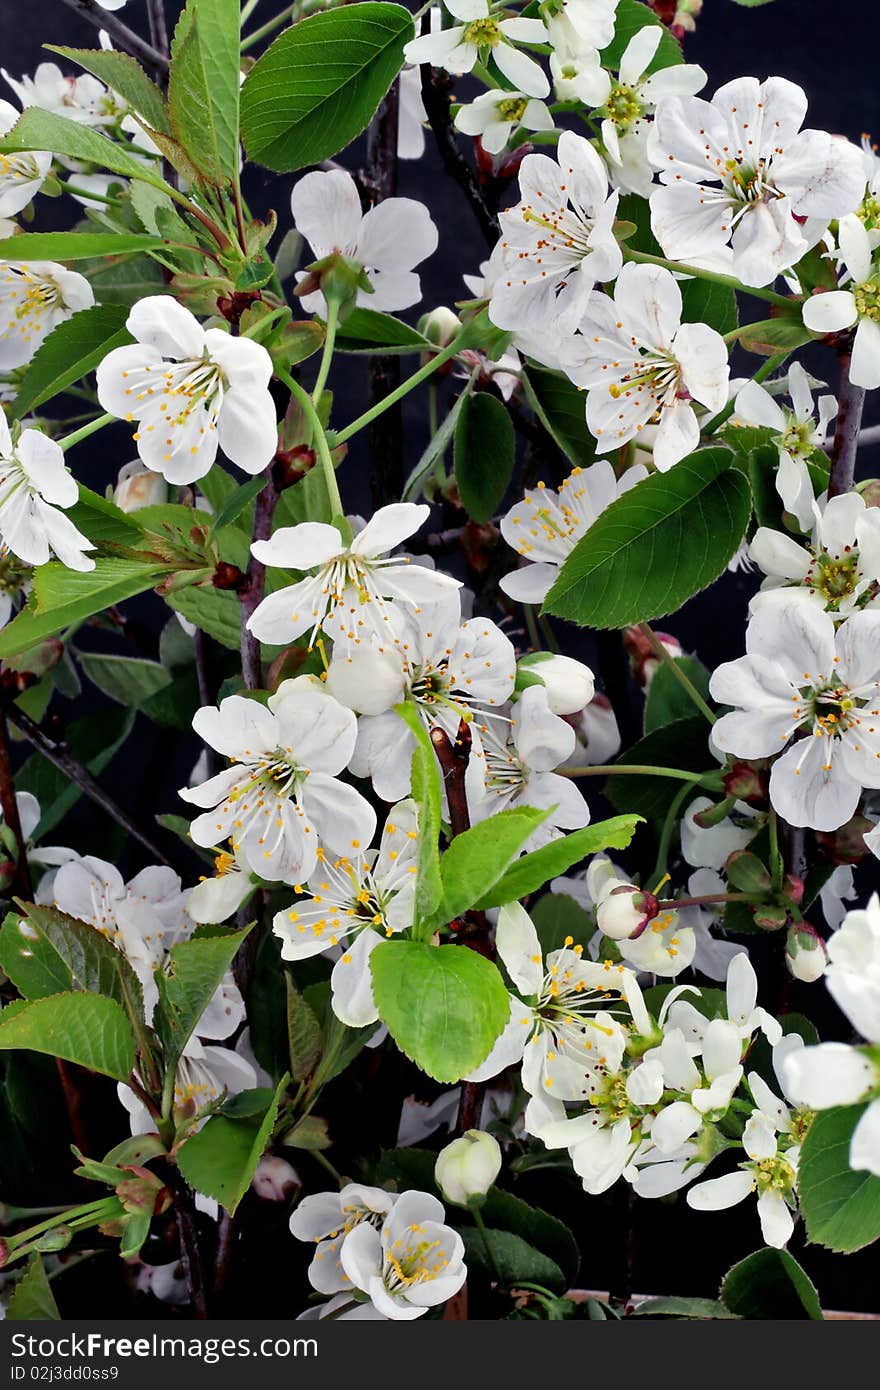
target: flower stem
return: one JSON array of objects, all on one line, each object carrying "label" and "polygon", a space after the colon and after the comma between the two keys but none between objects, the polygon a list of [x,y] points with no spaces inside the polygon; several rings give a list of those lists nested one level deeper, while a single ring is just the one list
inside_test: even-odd
[{"label": "flower stem", "polygon": [[699,784],[710,774],[691,772],[680,769],[648,765],[634,764],[600,765],[571,769],[559,768],[559,774],[569,778],[589,776],[636,775],[653,775],[695,784]]},{"label": "flower stem", "polygon": [[57,441],[60,448],[64,452],[116,420],[116,416],[106,413],[97,417],[70,434]]},{"label": "flower stem", "polygon": [[242,39],[240,47],[243,53],[273,33],[292,17],[297,7],[296,2],[287,6],[272,19],[268,21],[245,38]]},{"label": "flower stem", "polygon": [[333,444],[337,445],[345,442],[424,381],[446,362],[455,357],[460,349],[458,337],[453,342],[433,357],[384,399],[365,412],[342,430],[333,434],[332,439]]},{"label": "flower stem", "polygon": [[770,804],[769,812],[768,825],[770,840],[770,857],[774,892],[778,892],[782,889],[785,867],[779,844],[779,828],[778,819],[775,809]]},{"label": "flower stem", "polygon": [[624,243],[621,248],[625,260],[656,265],[677,273],[724,285],[736,291],[748,294],[772,304],[790,309],[794,301],[792,297],[782,295],[768,289],[746,286],[733,277],[686,263],[671,260],[635,250]]},{"label": "flower stem", "polygon": [[692,785],[683,784],[676,792],[667,812],[660,838],[657,856],[651,881],[658,887],[661,880],[666,873],[670,847],[674,830],[679,818],[679,814],[683,803],[692,790]]},{"label": "flower stem", "polygon": [[338,321],[339,304],[335,299],[329,299],[328,304],[324,345],[316,381],[312,393],[312,400],[317,408],[329,374],[333,354]]},{"label": "flower stem", "polygon": [[[284,368],[276,365],[275,373],[288,387],[301,406],[311,429],[313,441],[323,474],[332,516],[341,518],[344,513],[327,436],[319,418],[312,400],[308,394]],[[334,442],[341,442],[337,435]]]},{"label": "flower stem", "polygon": [[[715,415],[705,422],[701,429],[701,434],[705,437],[714,435],[735,411],[735,398],[733,398]],[[754,373],[752,380],[759,383],[764,381],[785,362],[790,354],[786,352],[768,357],[758,370]]]},{"label": "flower stem", "polygon": [[639,623],[639,629],[648,641],[654,655],[663,663],[669,667],[675,678],[686,692],[693,703],[712,725],[716,720],[716,716],[689,678],[679,662],[657,638],[647,622]]}]

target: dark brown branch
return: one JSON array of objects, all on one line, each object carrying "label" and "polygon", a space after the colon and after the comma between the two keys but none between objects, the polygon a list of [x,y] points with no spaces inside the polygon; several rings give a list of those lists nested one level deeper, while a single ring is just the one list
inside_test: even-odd
[{"label": "dark brown branch", "polygon": [[126,25],[113,13],[106,10],[94,0],[63,0],[64,3],[96,28],[105,30],[118,47],[141,61],[163,77],[168,71],[168,60],[165,56]]},{"label": "dark brown branch", "polygon": [[[241,649],[242,675],[247,689],[261,689],[263,680],[260,643],[247,628],[247,623],[263,599],[265,587],[265,565],[251,554],[247,572],[247,581],[240,593],[241,615]],[[267,540],[271,536],[273,518],[279,495],[272,477],[274,464],[270,464],[265,475],[265,485],[257,497],[255,505],[252,541]]]},{"label": "dark brown branch", "polygon": [[154,48],[167,60],[169,53],[169,47],[164,0],[147,0],[147,12],[151,41]]},{"label": "dark brown branch", "polygon": [[174,1162],[162,1163],[162,1175],[173,1198],[175,1215],[180,1241],[181,1260],[194,1316],[198,1320],[208,1319],[207,1289],[196,1221],[193,1195]]},{"label": "dark brown branch", "polygon": [[16,843],[17,855],[15,882],[18,893],[28,901],[32,900],[33,894],[27,857],[26,844],[22,829],[15,793],[14,781],[9,753],[8,731],[5,713],[0,709],[0,804],[5,822],[12,833]]},{"label": "dark brown branch", "polygon": [[174,868],[169,859],[158,846],[107,793],[94,778],[72,755],[63,741],[50,736],[26,714],[12,704],[7,709],[7,716],[10,722],[20,729],[39,752],[54,766],[63,773],[127,832],[135,840],[150,853],[156,863]]},{"label": "dark brown branch", "polygon": [[855,386],[850,379],[849,372],[851,357],[851,348],[840,352],[840,382],[838,396],[838,411],[832,452],[828,492],[829,498],[849,492],[853,488],[856,458],[859,446],[860,427],[866,392],[863,387]]},{"label": "dark brown branch", "polygon": [[451,120],[449,91],[451,82],[446,74],[423,64],[421,70],[423,104],[446,172],[461,188],[473,211],[489,249],[493,248],[500,236],[500,224],[497,216],[487,204],[475,175],[460,149]]}]

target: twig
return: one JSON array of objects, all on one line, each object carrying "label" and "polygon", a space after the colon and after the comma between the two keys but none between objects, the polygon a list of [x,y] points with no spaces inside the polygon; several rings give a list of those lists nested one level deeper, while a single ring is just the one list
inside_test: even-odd
[{"label": "twig", "polygon": [[181,1259],[194,1317],[200,1320],[208,1319],[207,1293],[198,1234],[194,1217],[194,1206],[192,1193],[176,1166],[171,1161],[163,1165],[163,1176],[172,1195],[181,1248]]},{"label": "twig", "polygon": [[[395,195],[397,184],[397,149],[399,110],[399,89],[396,81],[389,91],[368,131],[366,165],[361,178],[362,187],[375,205]],[[382,507],[401,494],[403,483],[403,446],[401,407],[399,403],[378,416],[370,425],[371,490],[374,509]],[[369,365],[371,406],[376,405],[394,392],[401,384],[401,364],[399,356],[371,356]]]},{"label": "twig", "polygon": [[866,392],[864,388],[853,385],[849,374],[851,350],[840,351],[840,382],[838,396],[838,411],[832,452],[828,492],[829,498],[849,492],[853,488],[856,457],[860,441],[860,427]]},{"label": "twig", "polygon": [[452,177],[463,191],[473,211],[489,249],[493,248],[500,236],[500,222],[485,201],[476,178],[459,147],[450,118],[449,77],[428,65],[421,65],[421,87],[424,106],[446,173]]},{"label": "twig", "polygon": [[126,25],[113,13],[106,10],[94,0],[62,0],[65,4],[98,29],[104,29],[117,46],[142,61],[163,76],[168,72],[168,60],[165,56]]},{"label": "twig", "polygon": [[52,738],[34,721],[20,709],[13,705],[7,708],[7,719],[17,727],[49,762],[68,777],[93,801],[98,805],[134,839],[152,855],[156,863],[174,868],[169,859],[155,843],[103,789],[89,772],[71,755],[63,741]]},{"label": "twig", "polygon": [[[247,689],[260,689],[263,681],[260,642],[247,628],[247,623],[263,599],[265,586],[265,565],[251,554],[247,572],[247,582],[240,593],[241,613],[241,657],[243,678]],[[272,477],[272,464],[265,473],[266,483],[256,499],[252,537],[252,542],[270,539],[273,518],[279,495]]]},{"label": "twig", "polygon": [[166,60],[169,54],[169,47],[164,0],[147,0],[147,14],[152,45]]},{"label": "twig", "polygon": [[23,834],[15,793],[14,781],[9,754],[8,732],[5,713],[0,709],[0,804],[5,822],[14,836],[17,848],[17,859],[15,879],[18,893],[28,901],[32,901],[33,893],[27,857],[25,838]]}]

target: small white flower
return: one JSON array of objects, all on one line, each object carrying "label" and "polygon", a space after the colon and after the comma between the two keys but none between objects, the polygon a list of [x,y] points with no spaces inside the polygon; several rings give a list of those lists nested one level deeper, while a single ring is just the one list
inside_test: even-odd
[{"label": "small white flower", "polygon": [[805,326],[815,333],[827,334],[855,327],[849,371],[851,382],[867,389],[880,388],[880,267],[876,262],[871,237],[857,214],[841,218],[838,231],[840,257],[846,272],[843,289],[814,294],[803,305],[803,319]]},{"label": "small white flower", "polygon": [[409,41],[404,48],[404,58],[411,64],[428,63],[458,75],[471,72],[479,57],[490,54],[498,69],[515,87],[531,96],[544,97],[549,94],[549,82],[539,64],[515,47],[516,43],[539,44],[547,41],[547,31],[541,20],[507,16],[503,8],[491,13],[489,0],[444,0],[445,7],[459,23]]},{"label": "small white flower", "polygon": [[717,668],[710,681],[712,698],[735,709],[717,720],[712,738],[720,750],[748,759],[778,756],[770,776],[770,799],[777,812],[792,824],[833,831],[852,817],[864,787],[880,787],[880,633],[880,610],[854,612],[836,631],[832,615],[800,601],[762,606],[750,620],[746,634],[747,655]]},{"label": "small white flower", "polygon": [[368,1221],[361,1221],[343,1240],[339,1259],[351,1285],[367,1294],[377,1311],[394,1320],[408,1320],[420,1317],[431,1307],[444,1302],[458,1292],[468,1275],[463,1261],[464,1247],[460,1235],[444,1224],[445,1210],[437,1199],[418,1190],[401,1193],[379,1231]]},{"label": "small white flower", "polygon": [[557,161],[544,154],[528,154],[522,161],[519,175],[521,202],[500,214],[502,235],[490,258],[491,296],[488,316],[500,328],[549,330],[565,333],[578,324],[595,282],[614,279],[622,265],[622,254],[612,231],[619,195],[609,192],[606,168],[593,146],[585,138],[563,130],[557,146]]},{"label": "small white flower", "polygon": [[252,894],[256,886],[248,862],[238,855],[223,851],[216,855],[214,875],[202,878],[190,892],[187,907],[189,913],[195,922],[217,924],[225,921],[236,913]]},{"label": "small white flower", "polygon": [[880,897],[875,893],[864,910],[854,910],[847,913],[840,928],[832,934],[827,944],[829,961],[826,982],[830,993],[857,1031],[872,1043],[880,1043]]},{"label": "small white flower", "polygon": [[377,1188],[350,1183],[337,1192],[323,1192],[304,1197],[294,1211],[289,1222],[291,1232],[297,1240],[316,1243],[315,1254],[308,1271],[309,1281],[319,1293],[334,1294],[351,1288],[351,1282],[340,1263],[340,1250],[347,1235],[363,1222],[380,1229],[398,1199],[396,1194]]},{"label": "small white flower", "polygon": [[[28,206],[50,173],[53,155],[49,152],[35,152],[6,153],[0,154],[0,218],[12,217]],[[8,102],[0,99],[0,137],[8,134],[22,114]]]},{"label": "small white flower", "polygon": [[528,563],[503,577],[499,585],[508,596],[521,603],[541,603],[556,580],[559,569],[599,515],[619,496],[647,477],[647,470],[640,465],[629,468],[618,480],[610,463],[599,459],[586,470],[576,467],[556,492],[542,483],[526,492],[522,500],[511,508],[500,523],[502,537]]},{"label": "small white flower", "polygon": [[697,1210],[707,1211],[724,1209],[740,1202],[757,1191],[757,1203],[763,1238],[768,1246],[784,1248],[793,1232],[794,1224],[790,1208],[796,1207],[796,1192],[799,1146],[791,1146],[780,1151],[773,1124],[761,1111],[755,1110],[746,1124],[741,1141],[749,1161],[740,1164],[737,1171],[716,1179],[705,1181],[689,1189],[687,1196],[688,1205]]},{"label": "small white flower", "polygon": [[[50,332],[77,312],[94,305],[94,296],[90,283],[81,275],[53,262],[0,262],[0,371],[19,367],[29,362]],[[8,157],[0,154],[0,164]]]},{"label": "small white flower", "polygon": [[816,218],[827,222],[855,211],[864,193],[865,175],[862,151],[844,139],[820,131],[800,129],[808,109],[804,90],[783,78],[772,77],[763,82],[745,76],[720,87],[710,102],[695,96],[671,96],[659,103],[648,148],[663,185],[650,196],[652,229],[667,257],[731,272],[746,285],[765,286],[804,255],[811,245],[797,219]]},{"label": "small white flower", "polygon": [[296,884],[309,877],[317,866],[319,842],[342,856],[370,843],[376,824],[375,812],[357,791],[336,779],[350,759],[356,736],[355,716],[325,691],[321,683],[308,677],[283,682],[266,706],[242,696],[228,696],[218,708],[202,707],[193,718],[193,728],[205,741],[229,759],[231,766],[197,787],[180,789],[181,798],[199,807],[212,808],[192,821],[190,832],[195,843],[208,847],[230,840],[234,851],[262,878]]},{"label": "small white flower", "polygon": [[[259,1079],[253,1065],[236,1051],[220,1046],[206,1045],[196,1036],[191,1036],[187,1043],[177,1068],[174,1088],[173,1115],[176,1126],[192,1130],[200,1127],[206,1110],[225,1098],[229,1098],[259,1085]],[[121,1083],[117,1087],[118,1098],[129,1114],[132,1135],[156,1132],[156,1123],[146,1107],[129,1087]]]},{"label": "small white flower", "polygon": [[560,30],[554,37],[553,48],[549,59],[555,94],[559,101],[577,101],[591,108],[601,106],[608,97],[612,81],[606,70],[602,68],[599,52],[594,48],[573,46]]},{"label": "small white flower", "polygon": [[582,53],[601,51],[610,44],[614,36],[618,0],[544,0],[541,10],[553,49],[566,48]]},{"label": "small white flower", "polygon": [[514,131],[521,128],[527,131],[553,130],[554,121],[545,103],[516,91],[502,90],[484,91],[470,103],[459,108],[454,121],[456,128],[465,134],[480,138],[484,149],[491,154],[498,154],[504,149]]},{"label": "small white flower", "polygon": [[[726,999],[727,1021],[735,1026],[743,1043],[748,1042],[756,1030],[760,1030],[772,1045],[777,1044],[783,1035],[779,1022],[757,1004],[757,978],[746,951],[735,955],[729,963],[726,981]],[[702,1050],[708,1026],[708,1019],[686,1000],[677,997],[668,1009],[669,1027],[680,1029],[695,1055]]]},{"label": "small white flower", "polygon": [[818,1110],[870,1102],[854,1129],[850,1142],[849,1165],[855,1171],[867,1170],[880,1178],[880,1064],[864,1050],[842,1043],[830,1042],[793,1051],[783,1062],[783,1073],[790,1097],[802,1105]]},{"label": "small white flower", "polygon": [[695,820],[698,815],[712,808],[714,804],[708,797],[699,796],[691,801],[680,823],[680,834],[682,854],[687,863],[695,868],[722,870],[731,854],[745,848],[755,836],[760,826],[755,819],[757,813],[744,802],[736,802],[732,812],[717,824],[704,828]]},{"label": "small white flower", "polygon": [[582,766],[607,764],[617,755],[621,746],[621,738],[616,716],[610,702],[604,694],[596,692],[590,702],[577,717],[569,720],[574,726],[577,742],[574,752],[566,765],[567,770]]},{"label": "small white flower", "polygon": [[23,108],[36,107],[85,125],[97,127],[115,123],[128,108],[119,98],[91,74],[86,73],[66,77],[54,62],[43,62],[38,65],[33,75],[15,79],[4,69],[0,70],[5,80],[15,93]]},{"label": "small white flower", "polygon": [[578,364],[565,367],[567,375],[579,386],[587,388],[586,418],[588,427],[597,440],[599,453],[608,453],[637,438],[648,425],[659,425],[653,443],[654,467],[665,472],[697,447],[701,430],[693,406],[695,401],[713,413],[726,404],[729,372],[727,348],[721,336],[705,323],[681,323],[682,295],[672,274],[664,268],[629,262],[618,275],[613,299],[596,291],[589,297],[576,341]]},{"label": "small white flower", "polygon": [[160,504],[168,500],[168,487],[164,478],[148,469],[138,459],[124,465],[119,471],[113,499],[118,507],[125,512],[133,512],[143,507]]},{"label": "small white flower", "polygon": [[111,351],[97,369],[98,398],[104,410],[122,419],[139,422],[134,436],[140,457],[148,468],[176,484],[190,483],[204,476],[213,464],[219,446],[227,457],[248,473],[257,474],[271,462],[278,444],[275,407],[268,389],[273,363],[264,347],[243,336],[235,337],[217,328],[204,329],[190,311],[167,294],[143,298],[134,305],[125,325],[137,342]]},{"label": "small white flower", "polygon": [[814,417],[814,406],[807,375],[800,363],[793,363],[789,369],[788,386],[792,404],[791,411],[783,407],[756,381],[749,381],[736,396],[735,409],[737,420],[746,424],[770,429],[779,454],[779,466],[776,477],[776,489],[787,511],[796,517],[803,530],[809,530],[813,523],[813,487],[806,464],[807,459],[824,445],[828,424],[837,414],[837,402],[833,395],[821,395],[818,402],[818,422]]},{"label": "small white flower", "polygon": [[814,503],[811,540],[800,543],[786,533],[763,527],[757,530],[750,546],[750,555],[767,577],[759,594],[752,599],[750,608],[753,613],[769,602],[803,599],[842,618],[865,606],[876,606],[880,593],[880,508],[867,507],[862,496],[854,491],[830,498],[823,506]]},{"label": "small white flower", "polygon": [[45,565],[54,555],[68,568],[83,571],[94,569],[94,561],[83,552],[95,548],[62,511],[76,504],[79,495],[76,482],[65,466],[63,452],[57,444],[37,430],[24,430],[13,445],[5,415],[0,410],[0,545],[30,565]]},{"label": "small white flower", "polygon": [[[306,238],[318,260],[337,253],[358,263],[365,270],[373,292],[358,290],[357,303],[363,307],[390,312],[413,306],[421,297],[420,279],[413,269],[437,249],[438,232],[424,205],[408,198],[388,198],[363,215],[356,183],[345,170],[311,171],[295,185],[290,199],[296,229]],[[309,312],[326,312],[324,294],[316,291],[302,296],[303,307]]]}]

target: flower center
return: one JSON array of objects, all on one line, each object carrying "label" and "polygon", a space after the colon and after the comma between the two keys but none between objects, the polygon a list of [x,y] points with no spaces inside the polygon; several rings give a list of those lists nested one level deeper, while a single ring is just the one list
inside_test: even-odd
[{"label": "flower center", "polygon": [[408,1230],[408,1236],[399,1238],[386,1254],[385,1282],[391,1291],[402,1289],[438,1277],[448,1265],[448,1258],[443,1251],[441,1240],[417,1239],[412,1238],[425,1235],[425,1227],[414,1223]]},{"label": "flower center", "polygon": [[525,98],[511,98],[502,99],[496,106],[496,112],[499,119],[503,121],[509,121],[517,123],[521,120],[526,108],[527,102]]},{"label": "flower center", "polygon": [[855,214],[862,222],[868,230],[874,230],[880,227],[880,198],[874,194],[868,194]]},{"label": "flower center", "polygon": [[773,1192],[783,1196],[791,1193],[795,1179],[795,1171],[783,1156],[775,1156],[758,1159],[751,1165],[759,1193]]},{"label": "flower center", "polygon": [[497,21],[489,17],[484,17],[475,20],[465,25],[462,36],[462,42],[481,48],[492,48],[502,41],[501,31]]},{"label": "flower center", "polygon": [[815,425],[811,419],[799,421],[795,415],[787,413],[786,426],[782,438],[782,446],[786,452],[793,455],[810,454],[814,447]]},{"label": "flower center", "polygon": [[605,108],[609,120],[622,132],[626,132],[639,118],[643,112],[643,107],[635,89],[630,86],[618,83],[613,86]]},{"label": "flower center", "polygon": [[853,594],[857,588],[860,577],[858,551],[854,550],[843,557],[832,556],[823,550],[817,555],[814,568],[810,577],[810,585],[826,600],[827,606],[835,612],[841,600]]},{"label": "flower center", "polygon": [[858,316],[876,322],[880,321],[880,279],[875,278],[853,287],[853,296]]}]

